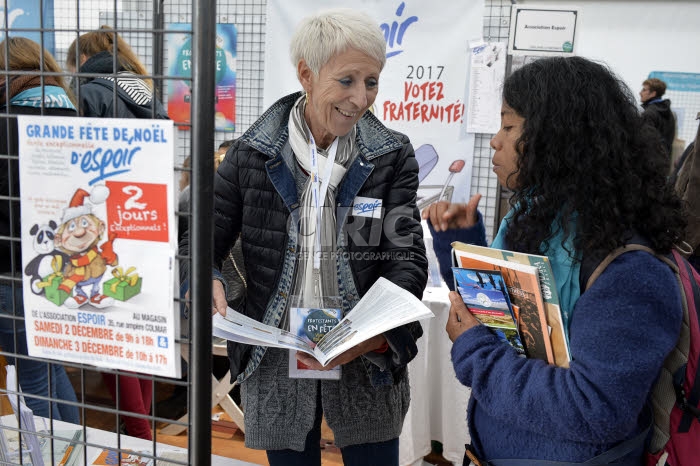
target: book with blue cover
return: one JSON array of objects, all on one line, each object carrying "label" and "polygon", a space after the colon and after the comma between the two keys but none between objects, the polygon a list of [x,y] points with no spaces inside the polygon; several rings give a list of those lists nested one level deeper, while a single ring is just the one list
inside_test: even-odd
[{"label": "book with blue cover", "polygon": [[500,272],[495,270],[484,270],[453,267],[453,274],[455,282],[455,288],[459,293],[470,312],[481,322],[488,327],[505,342],[514,347],[519,354],[525,354],[525,350],[518,332],[517,319],[514,309],[510,301],[506,285]]},{"label": "book with blue cover", "polygon": [[[290,307],[290,332],[296,335],[312,349],[342,320],[342,311],[338,308],[314,308]],[[289,378],[310,378],[340,380],[341,374],[341,365],[327,371],[313,370],[304,364],[296,358],[297,350],[289,349]]]}]

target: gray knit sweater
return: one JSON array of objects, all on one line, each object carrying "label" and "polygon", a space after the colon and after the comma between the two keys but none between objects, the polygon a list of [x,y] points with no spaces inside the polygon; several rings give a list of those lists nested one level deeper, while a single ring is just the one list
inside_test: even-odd
[{"label": "gray knit sweater", "polygon": [[[242,401],[245,413],[245,444],[248,448],[269,450],[288,449],[303,451],[307,434],[313,428],[319,389],[325,418],[334,435],[334,443],[340,448],[350,445],[387,441],[399,437],[410,400],[410,392],[407,373],[394,384],[374,388],[369,377],[368,365],[373,364],[364,356],[342,366],[341,380],[289,379],[288,374],[288,350],[268,348],[258,367],[242,385]],[[295,164],[289,163],[300,196],[307,177]],[[340,260],[341,273],[352,275],[348,264]],[[352,290],[352,294],[357,295],[357,290]]]},{"label": "gray knit sweater", "polygon": [[318,390],[320,390],[325,419],[334,434],[335,445],[341,448],[350,445],[387,441],[399,437],[410,399],[408,376],[403,377],[397,384],[373,388],[364,364],[371,364],[366,358],[359,358],[343,366],[340,381],[305,379],[289,379],[288,374],[288,350],[269,348],[255,372],[242,385],[242,399],[245,415],[245,444],[248,448],[272,450],[283,449],[303,450],[307,434],[313,428]]}]

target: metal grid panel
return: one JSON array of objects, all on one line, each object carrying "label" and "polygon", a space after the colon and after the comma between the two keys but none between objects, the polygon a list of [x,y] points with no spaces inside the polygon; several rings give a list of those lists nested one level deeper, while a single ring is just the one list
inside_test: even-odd
[{"label": "metal grid panel", "polygon": [[[490,243],[498,227],[502,213],[500,211],[501,191],[496,176],[491,169],[491,160],[493,152],[489,144],[493,134],[476,134],[470,194],[479,193],[483,195],[480,205],[486,227],[486,236]],[[488,42],[507,42],[509,36],[511,1],[507,0],[486,0],[485,7],[483,34],[484,40]]]},{"label": "metal grid panel", "polygon": [[54,0],[54,21],[55,29],[54,33],[55,43],[55,57],[60,64],[64,64],[67,49],[74,39],[80,34],[79,30],[85,32],[96,29],[102,24],[100,15],[108,11],[120,11],[118,0]]},{"label": "metal grid panel", "polygon": [[[261,114],[263,83],[266,10],[266,0],[223,1],[217,4],[217,24],[235,24],[237,32],[236,73],[236,119],[234,131],[216,131],[213,147],[217,148],[220,143],[241,136]],[[191,5],[180,2],[165,3],[165,36],[166,48],[168,39],[167,29],[169,24],[178,23],[192,23]],[[188,154],[190,135],[188,130],[179,130],[177,155],[180,163]]]},{"label": "metal grid panel", "polygon": [[[21,272],[0,273],[1,311],[0,316],[3,326],[14,330],[14,344],[3,343],[2,354],[9,363],[14,363],[20,373],[31,373],[37,378],[43,375],[49,384],[66,383],[75,387],[79,395],[77,400],[64,403],[78,408],[80,420],[85,427],[90,419],[102,418],[101,427],[118,434],[111,439],[98,439],[83,428],[83,440],[76,448],[83,451],[87,446],[115,450],[139,450],[144,458],[153,457],[155,453],[155,443],[158,439],[155,423],[171,421],[149,408],[149,415],[134,415],[127,410],[127,402],[132,401],[118,396],[113,401],[107,392],[96,394],[87,384],[93,384],[105,377],[128,375],[123,372],[80,364],[63,362],[50,364],[45,360],[26,356],[26,350],[21,350],[25,336],[24,331],[24,311],[21,299]],[[153,45],[156,32],[153,28],[153,3],[145,0],[128,2],[116,0],[56,0],[54,5],[55,29],[47,32],[55,36],[55,58],[60,65],[64,65],[68,47],[79,35],[96,29],[105,24],[110,25],[128,42],[153,78],[161,78],[153,73]],[[48,428],[49,433],[39,434],[55,440],[60,437],[59,430],[65,428],[53,422],[62,417],[57,406],[53,402],[59,401],[54,391],[39,393],[28,383],[23,382],[24,398],[28,400],[44,399],[50,402],[47,416],[50,420],[46,425],[37,425],[38,429]],[[154,442],[144,442],[139,446],[122,441],[123,419],[127,415],[146,419],[154,436]],[[165,377],[128,373],[131,378],[151,387],[142,389],[146,398],[151,397],[155,407],[156,395],[156,384],[188,383],[184,381],[175,381]],[[16,211],[19,192],[11,192],[9,198],[6,192],[1,192],[0,202],[11,204]],[[189,137],[179,137],[177,145],[180,154],[191,153]],[[1,459],[2,464],[27,464],[27,458],[14,457]],[[193,464],[186,455],[168,459],[171,464]],[[2,432],[6,438],[17,437],[17,428],[3,426]],[[16,176],[11,166],[7,166],[7,170],[0,174],[7,179]],[[17,156],[2,153],[0,159],[9,160],[16,164]],[[93,458],[85,455],[80,464],[91,464]],[[0,123],[9,129],[11,125],[6,117]],[[10,259],[15,265],[20,259],[14,253]],[[2,72],[0,78],[13,77],[12,73]],[[68,377],[64,372],[56,373],[57,368],[67,368]],[[206,459],[200,459],[196,464],[207,464]],[[6,116],[7,109],[1,109],[0,116]],[[10,28],[9,35],[21,35],[18,30],[16,34]],[[210,360],[210,353],[204,349],[205,357]],[[210,413],[208,408],[204,419],[209,420]],[[211,386],[209,373],[206,382]],[[8,394],[16,400],[17,394]],[[26,429],[26,424],[19,429]],[[12,241],[19,240],[13,236]]]},{"label": "metal grid panel", "polygon": [[698,113],[696,109],[700,109],[700,92],[680,91],[671,89],[666,91],[664,98],[668,98],[676,108],[683,109],[683,114],[675,114],[679,120],[677,125],[680,129],[677,134],[677,138],[683,140],[685,146],[691,143],[695,138],[697,131],[697,117]]}]

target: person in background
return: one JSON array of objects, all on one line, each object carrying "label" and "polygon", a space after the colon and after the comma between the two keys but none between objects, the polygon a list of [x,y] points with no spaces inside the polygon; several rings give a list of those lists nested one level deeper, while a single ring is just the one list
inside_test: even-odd
[{"label": "person in background", "polygon": [[[39,73],[59,73],[63,72],[52,55],[34,41],[21,37],[10,37],[0,42],[0,140],[0,154],[8,154],[10,158],[0,157],[0,196],[6,197],[0,203],[0,252],[0,345],[5,353],[28,356],[25,327],[22,280],[22,265],[20,243],[9,238],[21,238],[23,233],[20,222],[18,149],[19,141],[16,114],[31,115],[77,116],[74,98],[62,76],[40,76]],[[75,391],[63,366],[56,364],[49,364],[29,358],[16,358],[6,355],[8,364],[16,364],[19,384],[24,394],[27,405],[36,415],[79,424],[81,415],[77,406],[58,402],[60,400],[77,403]],[[51,401],[36,398],[32,395],[50,397]],[[18,70],[29,74],[14,74]]]},{"label": "person in background", "polygon": [[[700,157],[700,126],[699,124],[695,140],[688,146],[678,161],[678,165],[675,173],[671,180],[678,194],[686,204],[686,208],[688,223],[686,230],[685,242],[693,249],[687,260],[693,265],[696,270],[700,271]],[[700,120],[700,111],[696,119]]]},{"label": "person in background", "polygon": [[[184,161],[183,164],[179,182],[179,187],[180,193],[178,199],[178,209],[182,212],[188,212],[190,203],[190,189],[191,167],[191,157],[187,156]],[[214,154],[214,170],[216,171],[221,162],[225,156],[226,152],[233,142],[233,140],[226,140],[221,143]],[[187,228],[186,217],[180,217],[181,220],[179,229],[180,233],[184,232]]]},{"label": "person in background", "polygon": [[[86,117],[117,118],[168,119],[167,112],[154,94],[152,81],[143,77],[148,71],[124,39],[110,27],[102,26],[99,30],[88,32],[75,39],[68,49],[66,61],[67,68],[74,74],[77,68],[80,73],[101,74],[80,78],[77,92],[81,114]],[[134,376],[118,375],[111,373],[101,373],[113,400],[119,398],[119,409],[145,415],[150,414],[153,395],[153,385],[152,380]],[[124,426],[129,435],[151,440],[152,436],[149,420],[123,415]]]},{"label": "person in background", "polygon": [[[631,91],[606,66],[580,57],[541,58],[516,70],[504,83],[500,131],[491,139],[493,169],[502,187],[512,190],[511,210],[504,218],[491,247],[549,256],[569,334],[571,361],[569,369],[546,364],[545,360],[521,358],[513,347],[503,343],[468,311],[457,291],[450,292],[451,307],[446,330],[454,344],[450,354],[459,381],[472,389],[467,416],[471,441],[469,454],[497,466],[506,458],[519,465],[542,464],[544,460],[573,464],[609,464],[591,459],[610,451],[612,464],[641,465],[645,436],[651,422],[648,405],[651,388],[680,334],[682,307],[678,284],[670,268],[648,252],[630,251],[616,258],[588,290],[580,283],[582,261],[598,263],[611,251],[628,243],[634,234],[656,251],[667,254],[682,237],[685,224],[681,202],[666,179],[666,157],[655,130],[643,123]],[[477,209],[480,197],[477,193],[467,204],[436,203],[423,210],[423,217],[429,221],[443,275],[451,286],[450,243],[455,240],[485,245],[484,223]],[[628,455],[621,451],[622,445],[629,446]]]},{"label": "person in background", "polygon": [[217,154],[221,156],[222,161],[227,151],[233,144],[234,140],[230,139],[232,140],[225,140],[221,142],[217,150]]},{"label": "person in background", "polygon": [[[80,105],[81,116],[88,117],[143,118],[168,119],[167,113],[154,93],[152,80],[142,77],[149,73],[126,41],[109,26],[103,26],[98,30],[83,34],[74,40],[67,51],[66,68],[73,74],[77,70],[81,73],[101,74],[102,76],[81,77],[76,91]],[[114,98],[115,81],[117,85],[117,99]]]},{"label": "person in background", "polygon": [[[416,207],[419,168],[409,138],[386,127],[368,110],[375,100],[386,55],[386,43],[378,24],[364,13],[339,8],[305,18],[293,34],[290,51],[293,65],[303,90],[278,99],[230,148],[215,176],[213,312],[225,313],[227,298],[219,269],[240,232],[248,291],[239,312],[266,324],[287,328],[292,296],[296,296],[310,308],[323,307],[329,297],[340,297],[343,314],[348,312],[380,277],[384,277],[420,298],[427,281],[427,265],[419,212]],[[266,450],[270,465],[320,465],[321,420],[324,415],[346,465],[398,465],[398,439],[409,402],[407,363],[417,354],[416,339],[423,333],[419,323],[411,323],[372,338],[338,356],[324,369],[313,358],[296,357],[309,368],[319,370],[342,366],[340,380],[299,379],[289,377],[288,350],[248,346],[228,341],[231,374],[239,379],[245,415],[246,447]],[[377,221],[352,216],[354,200],[363,196],[382,203],[382,220],[390,215],[394,229],[377,231]],[[308,175],[315,169],[328,185],[326,195],[319,194],[326,209],[312,210],[312,193],[316,186]],[[187,232],[180,245],[182,253],[189,251],[189,236]],[[321,234],[321,251],[316,247],[315,234]],[[312,151],[318,154],[317,164],[312,167]],[[319,264],[314,264],[315,251],[321,252]]]},{"label": "person in background", "polygon": [[658,78],[650,78],[643,82],[642,90],[639,93],[643,110],[642,115],[644,121],[649,124],[657,130],[668,155],[669,165],[671,160],[672,147],[676,132],[676,119],[671,109],[671,100],[662,98],[666,90],[666,83]]},{"label": "person in background", "polygon": [[[246,281],[241,241],[240,240],[240,234],[236,239],[229,253],[223,263],[221,271],[223,276],[227,283],[227,301],[229,306],[234,309],[239,309],[245,296],[246,288]],[[227,140],[221,143],[217,152],[219,158],[219,162],[223,161],[227,151],[233,144],[234,140]]]}]

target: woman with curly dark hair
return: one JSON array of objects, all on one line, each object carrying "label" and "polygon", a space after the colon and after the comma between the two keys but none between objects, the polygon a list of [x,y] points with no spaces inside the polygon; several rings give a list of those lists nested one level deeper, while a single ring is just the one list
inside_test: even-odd
[{"label": "woman with curly dark hair", "polygon": [[[643,124],[631,92],[607,67],[580,57],[540,59],[515,71],[504,83],[501,130],[492,138],[493,168],[501,185],[513,191],[511,208],[500,226],[492,247],[548,256],[552,264],[570,342],[571,362],[568,368],[547,365],[545,361],[520,357],[473,317],[455,291],[450,292],[451,308],[446,332],[454,343],[451,356],[459,381],[472,388],[468,417],[473,454],[496,465],[503,464],[497,458],[516,459],[514,464],[533,464],[544,460],[581,464],[627,441],[633,451],[616,460],[615,464],[642,465],[643,443],[629,440],[642,437],[650,422],[645,406],[665,358],[678,340],[682,316],[681,297],[671,268],[646,252],[634,251],[620,255],[585,293],[580,284],[581,265],[602,260],[611,251],[638,237],[659,253],[667,253],[682,237],[685,226],[679,200],[665,179],[665,153],[652,129]],[[481,196],[477,194],[466,204],[435,203],[424,210],[423,218],[429,220],[444,279],[452,286],[450,243],[456,240],[485,245],[484,223],[476,208]]]}]

